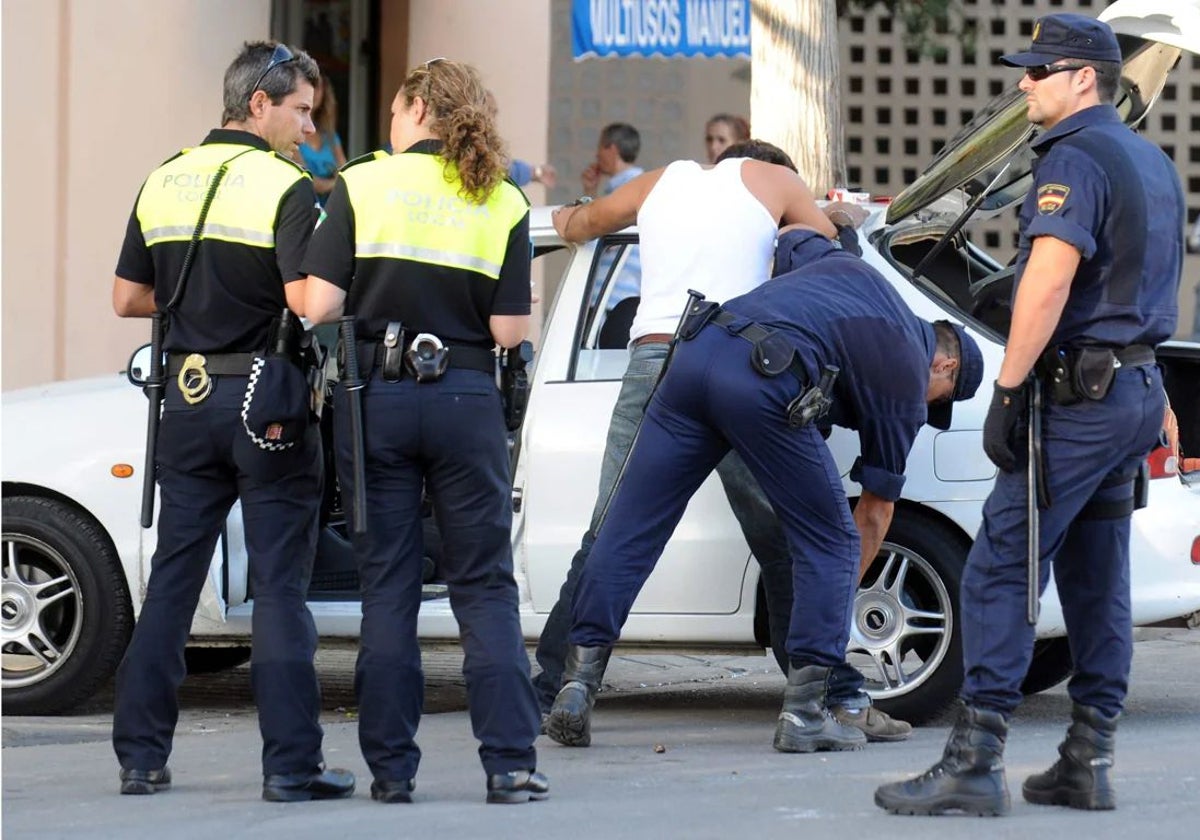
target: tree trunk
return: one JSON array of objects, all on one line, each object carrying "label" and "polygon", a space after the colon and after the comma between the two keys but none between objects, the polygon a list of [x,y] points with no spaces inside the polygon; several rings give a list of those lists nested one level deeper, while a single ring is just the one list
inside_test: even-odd
[{"label": "tree trunk", "polygon": [[846,185],[845,158],[840,101],[840,78],[836,0],[751,0],[752,15],[751,122],[753,136],[777,144],[793,158],[801,174],[818,198],[823,198],[829,188]]}]

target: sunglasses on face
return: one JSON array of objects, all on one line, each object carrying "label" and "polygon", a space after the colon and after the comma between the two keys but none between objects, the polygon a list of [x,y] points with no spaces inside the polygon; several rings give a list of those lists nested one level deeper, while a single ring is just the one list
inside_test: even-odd
[{"label": "sunglasses on face", "polygon": [[1055,65],[1047,64],[1045,65],[1038,65],[1025,68],[1025,75],[1031,80],[1036,82],[1041,81],[1054,74],[1066,71],[1074,71],[1082,69],[1088,65]]},{"label": "sunglasses on face", "polygon": [[280,43],[275,46],[270,59],[265,68],[256,81],[250,92],[252,93],[259,89],[266,76],[275,68],[282,65],[296,60],[296,57],[285,44]]}]

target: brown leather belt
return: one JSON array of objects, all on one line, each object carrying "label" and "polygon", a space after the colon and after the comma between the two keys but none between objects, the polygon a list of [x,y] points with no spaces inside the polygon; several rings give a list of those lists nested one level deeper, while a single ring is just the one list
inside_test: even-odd
[{"label": "brown leather belt", "polygon": [[639,337],[633,340],[633,345],[638,346],[650,343],[659,343],[668,344],[673,338],[673,334],[663,333],[651,333]]}]

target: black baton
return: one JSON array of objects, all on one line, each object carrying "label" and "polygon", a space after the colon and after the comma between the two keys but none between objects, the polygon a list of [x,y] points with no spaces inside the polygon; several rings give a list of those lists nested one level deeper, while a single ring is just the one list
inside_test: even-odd
[{"label": "black baton", "polygon": [[1035,377],[1026,382],[1028,415],[1027,457],[1027,623],[1031,626],[1037,625],[1040,609],[1040,540],[1039,535],[1041,502],[1045,491],[1042,470],[1042,395],[1039,381]]},{"label": "black baton", "polygon": [[155,312],[151,317],[151,349],[150,372],[143,389],[149,401],[147,421],[147,435],[140,522],[141,528],[150,528],[153,524],[155,501],[156,477],[156,451],[157,437],[165,388],[165,375],[163,361],[164,317],[163,313]]},{"label": "black baton", "polygon": [[646,411],[668,368],[678,343],[684,325],[696,304],[705,299],[705,294],[689,289],[687,303],[681,315],[669,345],[664,361],[644,406],[629,448],[626,452],[618,473],[608,494],[595,527],[594,536],[598,536],[601,526],[606,518],[612,501],[625,475],[632,453],[640,435]]},{"label": "black baton", "polygon": [[349,412],[349,426],[351,438],[352,464],[353,532],[360,535],[366,533],[367,528],[366,513],[365,458],[362,413],[361,392],[364,385],[359,373],[354,316],[344,316],[339,319],[339,330],[342,360],[341,384],[346,393]]}]

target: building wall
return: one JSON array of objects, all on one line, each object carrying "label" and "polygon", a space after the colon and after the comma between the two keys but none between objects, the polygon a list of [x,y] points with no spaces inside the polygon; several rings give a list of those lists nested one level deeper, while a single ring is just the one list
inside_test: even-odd
[{"label": "building wall", "polygon": [[[839,23],[848,181],[874,194],[895,195],[932,161],[934,154],[990,99],[1019,81],[1019,71],[998,64],[998,56],[1027,48],[1035,20],[1046,13],[1073,12],[1096,16],[1110,3],[1100,0],[960,0],[963,24],[974,29],[976,38],[970,48],[945,37],[946,52],[938,57],[911,55],[902,38],[902,23],[891,18],[881,7],[848,15]],[[1145,137],[1160,145],[1174,161],[1185,191],[1189,221],[1200,215],[1200,56],[1184,53],[1141,130]],[[971,226],[976,241],[1004,261],[1017,250],[1016,209],[985,223]],[[1200,284],[1200,255],[1185,258],[1177,337],[1199,337],[1196,309]]]},{"label": "building wall", "polygon": [[3,187],[2,270],[3,313],[2,388],[121,370],[130,351],[148,336],[148,322],[118,319],[111,311],[112,276],[129,213],[146,173],[179,148],[199,142],[206,131],[220,122],[222,73],[245,39],[269,37],[269,0],[104,0],[5,0],[0,6],[2,38],[2,177]]},{"label": "building wall", "polygon": [[[270,0],[5,0],[0,3],[3,219],[0,244],[3,308],[0,384],[4,389],[120,370],[130,350],[146,339],[146,322],[114,317],[110,304],[111,279],[124,230],[139,184],[150,169],[180,147],[196,143],[220,118],[222,73],[243,40],[270,37]],[[703,159],[703,123],[715,111],[747,112],[749,99],[749,62],[689,59],[571,60],[568,0],[528,0],[488,3],[471,0],[381,0],[382,112],[405,67],[443,54],[478,65],[500,102],[500,126],[514,156],[557,167],[560,186],[549,193],[536,184],[527,189],[534,203],[568,201],[580,192],[579,173],[593,158],[597,133],[606,122],[628,120],[641,130],[644,148],[639,162],[650,168],[680,157]],[[842,20],[841,40],[848,160],[858,183],[878,193],[895,193],[996,89],[1013,80],[991,57],[1026,43],[1035,17],[1054,10],[1099,14],[1104,0],[962,0],[961,9],[978,31],[974,64],[953,44],[944,60],[908,60],[898,27],[879,9]],[[1192,218],[1200,211],[1200,60],[1185,56],[1147,126],[1147,135],[1170,150],[1182,175]],[[1179,335],[1190,333],[1200,275],[1200,256],[1186,263]],[[1011,249],[1012,219],[983,231],[991,248]],[[554,267],[535,275],[545,305],[553,298]],[[888,124],[878,120],[879,108],[890,109]]]}]

